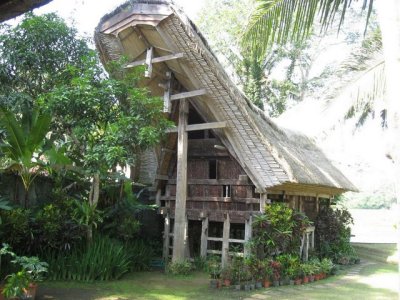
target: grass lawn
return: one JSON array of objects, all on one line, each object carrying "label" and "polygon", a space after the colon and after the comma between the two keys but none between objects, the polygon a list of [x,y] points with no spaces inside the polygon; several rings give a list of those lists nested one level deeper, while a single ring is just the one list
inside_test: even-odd
[{"label": "grass lawn", "polygon": [[[398,299],[396,290],[398,281],[397,266],[383,263],[374,263],[364,267],[358,276],[345,276],[350,269],[343,270],[341,275],[333,277],[307,285],[297,286],[289,286],[265,289],[249,292],[239,292],[225,288],[217,290],[212,290],[208,288],[209,279],[205,273],[196,273],[187,277],[176,277],[165,275],[160,272],[149,272],[135,273],[125,276],[122,280],[110,282],[88,284],[64,282],[47,282],[42,284],[43,288],[40,299],[85,299],[108,300],[144,299],[149,300],[167,300],[174,299],[178,300],[191,299],[216,299],[220,300],[227,299],[364,299]],[[51,292],[55,294],[51,298]]]}]

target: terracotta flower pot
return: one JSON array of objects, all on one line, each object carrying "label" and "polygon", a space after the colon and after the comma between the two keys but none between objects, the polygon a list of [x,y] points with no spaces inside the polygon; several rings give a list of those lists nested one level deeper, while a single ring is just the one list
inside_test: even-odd
[{"label": "terracotta flower pot", "polygon": [[296,285],[300,285],[302,283],[302,279],[300,278],[298,278],[294,280],[294,284]]},{"label": "terracotta flower pot", "polygon": [[304,276],[303,279],[303,283],[306,283],[304,284],[309,283],[309,277],[308,276]]},{"label": "terracotta flower pot", "polygon": [[263,283],[264,288],[267,288],[271,286],[271,281],[267,280],[264,280]]},{"label": "terracotta flower pot", "polygon": [[231,286],[231,280],[229,279],[224,279],[224,286],[228,287]]}]

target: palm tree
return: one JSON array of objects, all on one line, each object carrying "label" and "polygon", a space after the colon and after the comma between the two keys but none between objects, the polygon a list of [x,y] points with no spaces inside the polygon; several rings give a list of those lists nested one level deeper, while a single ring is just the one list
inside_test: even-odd
[{"label": "palm tree", "polygon": [[5,169],[16,172],[21,178],[25,191],[25,207],[28,207],[29,197],[29,189],[32,183],[38,174],[37,168],[40,167],[40,162],[34,157],[43,144],[50,127],[51,116],[46,114],[40,114],[38,110],[29,111],[24,113],[20,121],[16,117],[12,112],[2,108],[0,111],[0,122],[5,131],[5,138],[1,147],[2,154],[5,155],[7,165]]},{"label": "palm tree", "polygon": [[[323,29],[330,27],[336,15],[340,14],[339,29],[345,18],[347,8],[351,5],[351,0],[257,0],[258,6],[251,18],[243,38],[243,45],[259,55],[263,55],[273,43],[283,43],[304,40],[310,33],[315,20],[318,16]],[[400,1],[396,0],[377,1],[369,0],[363,0],[363,9],[368,9],[367,22],[372,11],[373,5],[377,4],[377,14],[382,33],[383,46],[385,63],[386,89],[387,123],[391,138],[387,143],[387,157],[393,161],[393,175],[396,179],[397,203],[400,208],[400,105],[399,101],[400,93],[400,85],[398,81],[400,77]],[[400,240],[398,240],[398,250],[400,247]]]}]

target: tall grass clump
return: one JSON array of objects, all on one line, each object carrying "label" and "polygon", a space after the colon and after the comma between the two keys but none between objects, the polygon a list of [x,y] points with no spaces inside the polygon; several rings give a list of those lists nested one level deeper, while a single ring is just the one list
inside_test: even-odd
[{"label": "tall grass clump", "polygon": [[105,236],[97,235],[94,238],[90,246],[82,245],[74,248],[68,252],[50,252],[46,254],[46,259],[49,264],[49,274],[48,278],[51,280],[61,280],[90,281],[101,280],[99,281],[118,279],[124,274],[130,271],[130,267],[131,257],[127,249],[123,243]]},{"label": "tall grass clump", "polygon": [[135,240],[129,242],[125,244],[127,249],[129,249],[130,257],[130,271],[145,271],[150,269],[150,265],[152,260],[155,256],[155,252],[153,246],[146,241],[142,240]]}]

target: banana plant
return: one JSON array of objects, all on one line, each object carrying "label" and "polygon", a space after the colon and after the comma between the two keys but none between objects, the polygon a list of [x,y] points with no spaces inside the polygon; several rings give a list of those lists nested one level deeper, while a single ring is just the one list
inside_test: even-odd
[{"label": "banana plant", "polygon": [[25,191],[25,207],[27,207],[29,202],[29,189],[32,183],[35,179],[41,166],[38,155],[44,143],[46,136],[50,129],[51,115],[40,113],[38,109],[24,112],[21,119],[17,120],[16,116],[11,112],[1,107],[0,112],[0,123],[4,130],[5,134],[5,138],[0,148],[6,159],[6,170],[13,171],[19,175],[22,181]]}]

